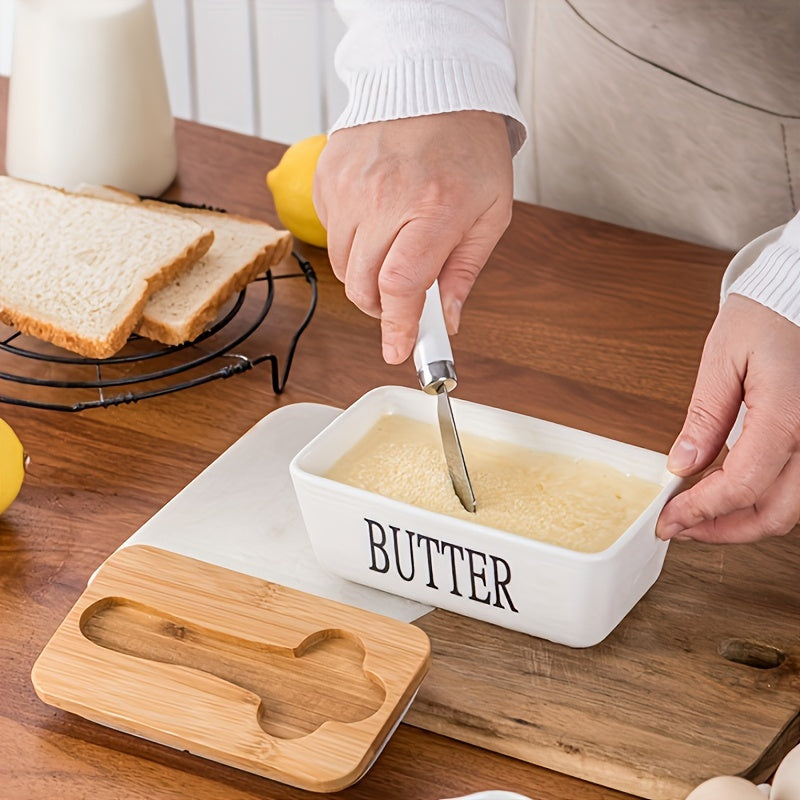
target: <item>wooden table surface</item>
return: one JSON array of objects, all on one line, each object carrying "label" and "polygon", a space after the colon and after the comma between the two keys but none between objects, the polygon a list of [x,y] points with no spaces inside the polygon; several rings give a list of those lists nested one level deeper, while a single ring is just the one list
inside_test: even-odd
[{"label": "wooden table surface", "polygon": [[[293,798],[314,796],[87,722],[41,703],[30,685],[31,664],[82,591],[89,575],[111,552],[259,419],[278,406],[307,400],[346,406],[372,387],[384,384],[416,385],[413,366],[388,367],[380,360],[379,325],[350,306],[321,249],[298,246],[319,275],[320,305],[299,346],[285,393],[273,394],[265,368],[137,404],[70,414],[0,405],[0,414],[17,432],[32,460],[20,497],[0,519],[0,671],[0,796],[11,799],[107,797],[112,798]],[[519,203],[512,222],[483,273],[465,309],[461,332],[453,341],[460,382],[457,395],[665,451],[680,428],[704,338],[715,314],[720,278],[731,254]],[[337,798],[445,798],[489,788],[503,788],[541,799],[595,800],[626,795],[402,724],[367,777]],[[189,123],[178,122],[179,177],[167,196],[215,206],[278,224],[264,175],[284,151],[281,145]],[[290,288],[253,341],[266,350],[287,339],[306,301],[304,287]],[[0,154],[3,150],[7,82],[0,79]]]}]

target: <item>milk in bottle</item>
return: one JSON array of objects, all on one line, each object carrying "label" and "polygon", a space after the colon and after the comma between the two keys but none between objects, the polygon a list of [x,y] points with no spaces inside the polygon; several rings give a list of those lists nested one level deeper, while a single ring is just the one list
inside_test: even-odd
[{"label": "milk in bottle", "polygon": [[12,176],[72,189],[81,183],[108,184],[139,194],[160,195],[175,178],[177,162],[174,132],[152,0],[17,0],[8,109],[6,171]]}]

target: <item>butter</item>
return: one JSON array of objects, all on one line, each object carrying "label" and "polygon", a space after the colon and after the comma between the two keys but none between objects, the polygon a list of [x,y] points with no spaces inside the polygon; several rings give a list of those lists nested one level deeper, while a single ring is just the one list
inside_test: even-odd
[{"label": "butter", "polygon": [[474,514],[465,511],[455,495],[446,466],[437,427],[400,415],[386,415],[325,474],[332,480],[432,511],[478,523],[513,534],[586,553],[599,552],[610,546],[633,522],[661,490],[659,485],[624,473],[603,463],[532,450],[507,442],[462,433],[461,440],[478,507]]}]

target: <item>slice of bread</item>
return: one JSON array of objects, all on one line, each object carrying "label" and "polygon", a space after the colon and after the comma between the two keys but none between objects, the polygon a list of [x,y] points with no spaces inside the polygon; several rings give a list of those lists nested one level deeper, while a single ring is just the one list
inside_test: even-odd
[{"label": "slice of bread", "polygon": [[[212,247],[183,274],[153,295],[146,304],[136,330],[140,335],[166,344],[177,345],[197,338],[217,317],[223,305],[250,282],[289,255],[293,242],[290,232],[278,230],[266,223],[227,213],[204,209],[187,208],[164,202],[144,200],[141,205],[164,213],[189,217],[204,226],[214,230],[215,238]],[[126,203],[140,202],[136,196],[111,187],[83,186],[80,191]]]},{"label": "slice of bread", "polygon": [[130,205],[68,192],[0,175],[0,320],[26,333],[88,357],[105,358],[121,349],[134,329],[150,296],[179,276],[210,247],[215,233],[190,218],[164,214],[140,204]]},{"label": "slice of bread", "polygon": [[[284,259],[291,252],[292,238],[290,232],[277,230],[265,223],[230,214],[208,210],[189,209],[182,212],[196,221],[213,229],[215,234],[214,245],[191,268],[152,296],[144,308],[141,320],[136,329],[140,335],[168,344],[176,345],[196,338],[215,320],[222,306],[233,296],[258,276]],[[167,204],[145,201],[146,207],[163,206]]]}]

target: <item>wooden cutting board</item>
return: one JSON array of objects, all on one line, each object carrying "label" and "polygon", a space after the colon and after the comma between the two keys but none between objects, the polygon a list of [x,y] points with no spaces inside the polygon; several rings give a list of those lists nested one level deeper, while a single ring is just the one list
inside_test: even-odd
[{"label": "wooden cutting board", "polygon": [[660,579],[617,629],[602,644],[583,650],[558,645],[437,610],[417,622],[431,637],[433,648],[431,671],[406,719],[408,723],[616,789],[656,800],[682,800],[700,782],[715,775],[738,774],[757,782],[765,781],[786,752],[800,741],[800,538],[796,529],[792,535],[749,546],[709,546],[692,543],[673,543]]},{"label": "wooden cutting board", "polygon": [[311,791],[335,792],[357,781],[371,765],[406,710],[428,667],[430,646],[426,635],[414,626],[170,552],[140,545],[122,549],[105,562],[39,657],[32,671],[33,686],[43,701],[105,725]]}]

